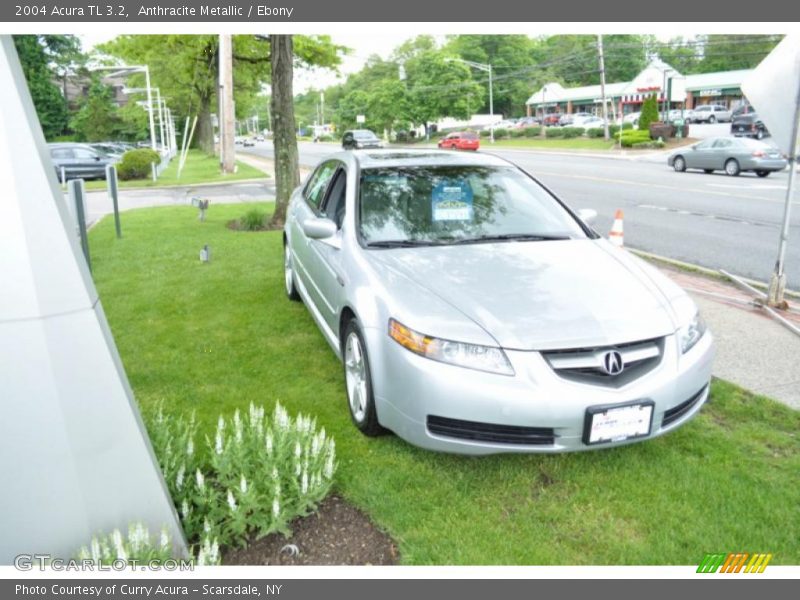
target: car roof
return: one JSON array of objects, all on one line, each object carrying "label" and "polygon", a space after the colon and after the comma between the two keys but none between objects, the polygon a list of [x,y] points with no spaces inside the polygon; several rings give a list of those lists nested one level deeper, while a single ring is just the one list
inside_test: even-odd
[{"label": "car roof", "polygon": [[401,167],[422,166],[484,166],[503,167],[514,166],[509,162],[493,154],[479,153],[470,153],[425,149],[387,149],[385,150],[358,150],[341,154],[354,157],[361,168]]}]

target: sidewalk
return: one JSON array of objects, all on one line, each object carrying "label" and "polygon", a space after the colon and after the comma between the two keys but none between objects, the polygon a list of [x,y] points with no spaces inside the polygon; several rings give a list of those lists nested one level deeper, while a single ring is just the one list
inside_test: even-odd
[{"label": "sidewalk", "polygon": [[[657,265],[659,269],[689,293],[697,303],[704,318],[716,341],[716,354],[713,370],[715,376],[732,382],[755,393],[765,395],[800,411],[800,337],[751,304],[752,297],[732,284],[667,266]],[[781,312],[783,317],[800,327],[800,314],[797,301],[790,299],[791,311]]]}]

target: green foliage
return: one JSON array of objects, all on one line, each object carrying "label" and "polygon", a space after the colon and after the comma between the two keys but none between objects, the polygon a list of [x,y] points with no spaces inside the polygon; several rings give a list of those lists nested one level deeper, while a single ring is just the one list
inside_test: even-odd
[{"label": "green foliage", "polygon": [[510,132],[510,136],[513,138],[517,138],[524,137],[525,133],[525,129],[523,128],[514,128],[509,130]]},{"label": "green foliage", "polygon": [[222,546],[244,546],[251,534],[260,538],[275,532],[289,533],[289,524],[293,519],[310,513],[330,490],[335,467],[335,444],[322,427],[318,432],[315,420],[300,414],[293,420],[280,404],[276,403],[271,420],[265,416],[264,408],[251,404],[244,418],[237,409],[230,419],[219,415],[214,439],[206,437],[206,448],[198,447],[195,417],[167,416],[161,408],[147,418],[148,431],[173,501],[180,514],[185,534],[191,542],[205,537],[218,540]]},{"label": "green foliage", "polygon": [[510,131],[505,128],[496,128],[498,129],[494,129],[494,138],[497,139],[503,139],[509,137],[509,132]]},{"label": "green foliage", "polygon": [[541,135],[542,130],[541,126],[535,126],[523,128],[525,138],[526,137],[536,137]]},{"label": "green foliage", "polygon": [[53,82],[63,80],[68,70],[80,64],[83,58],[79,51],[80,43],[74,35],[15,35],[13,39],[40,123],[46,139],[51,140],[60,135],[64,134],[68,124],[68,108],[62,90]]},{"label": "green foliage", "polygon": [[264,229],[266,217],[266,212],[258,208],[254,208],[247,211],[239,221],[239,228],[246,231],[259,231]]},{"label": "green foliage", "polygon": [[619,141],[623,147],[632,147],[633,144],[650,141],[650,136],[649,131],[634,129],[633,130],[623,131]]},{"label": "green foliage", "polygon": [[143,179],[151,176],[152,172],[152,163],[159,163],[161,159],[157,152],[149,148],[141,148],[126,152],[117,165],[117,172],[120,180],[126,180]]},{"label": "green foliage", "polygon": [[657,49],[659,57],[685,75],[692,74],[755,68],[783,37],[776,35],[720,34],[717,35],[703,35],[692,38],[674,37]]},{"label": "green foliage", "polygon": [[663,148],[667,145],[663,140],[659,139],[660,140],[654,140],[638,142],[634,142],[629,146],[635,149],[659,149]]},{"label": "green foliage", "polygon": [[586,131],[582,128],[578,127],[564,127],[560,128],[561,133],[561,137],[568,139],[576,138],[582,136]]},{"label": "green foliage", "polygon": [[620,128],[621,125],[613,124],[609,125],[609,131],[612,136],[614,136],[618,134],[621,128],[623,131],[632,130],[633,128],[633,123],[624,122]]},{"label": "green foliage", "polygon": [[642,104],[642,109],[638,124],[638,129],[642,131],[649,131],[649,124],[659,120],[659,114],[656,95],[653,94],[647,97]]},{"label": "green foliage", "polygon": [[[605,136],[604,128],[590,128],[586,131],[586,135],[591,138],[600,138]],[[609,133],[611,128],[609,126]]]},{"label": "green foliage", "polygon": [[85,142],[95,142],[111,140],[117,138],[117,133],[122,127],[122,121],[119,115],[119,110],[113,99],[113,90],[108,86],[103,84],[96,77],[89,90],[88,95],[82,107],[72,119],[70,125],[78,139]]},{"label": "green foliage", "polygon": [[[128,535],[124,536],[117,528],[110,534],[93,535],[90,545],[82,547],[77,553],[76,560],[89,560],[95,565],[109,566],[120,561],[135,565],[148,564],[152,561],[163,565],[173,559],[173,543],[166,529],[162,529],[157,542],[153,540],[147,527],[142,522],[129,525]],[[197,553],[191,561],[197,566],[211,566],[221,564],[218,542],[206,536],[196,548]]]}]

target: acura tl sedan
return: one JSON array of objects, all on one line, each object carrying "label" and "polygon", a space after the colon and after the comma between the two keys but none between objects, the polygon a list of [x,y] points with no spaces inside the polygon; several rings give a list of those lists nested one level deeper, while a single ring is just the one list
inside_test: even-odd
[{"label": "acura tl sedan", "polygon": [[696,414],[708,397],[713,349],[712,336],[688,295],[654,268],[602,238],[587,225],[596,214],[590,210],[574,212],[541,183],[513,164],[494,156],[434,150],[398,151],[346,151],[323,161],[291,198],[284,233],[285,290],[291,300],[302,300],[343,366],[347,404],[353,424],[369,437],[390,430],[411,443],[428,449],[469,454],[508,452],[556,452],[606,448],[655,437],[680,427]]},{"label": "acura tl sedan", "polygon": [[744,171],[754,171],[758,177],[767,177],[771,172],[784,170],[788,164],[778,149],[764,142],[745,138],[718,137],[709,138],[691,146],[678,149],[668,159],[668,165],[673,167],[675,171],[683,172],[689,169],[702,169],[706,174],[722,169],[727,175],[737,176]]}]

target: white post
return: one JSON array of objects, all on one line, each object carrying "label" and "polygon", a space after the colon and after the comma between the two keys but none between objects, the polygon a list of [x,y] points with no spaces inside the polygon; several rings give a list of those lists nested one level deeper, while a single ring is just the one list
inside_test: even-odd
[{"label": "white post", "polygon": [[494,134],[493,103],[493,87],[492,68],[491,64],[488,65],[489,81],[489,93],[490,115],[491,122],[490,129],[490,138],[491,144],[495,142]]},{"label": "white post", "polygon": [[151,142],[151,147],[154,151],[156,150],[155,129],[152,99],[152,91],[149,70],[149,66],[145,65],[144,69],[146,81],[147,95],[147,103],[149,119],[149,123]]}]

